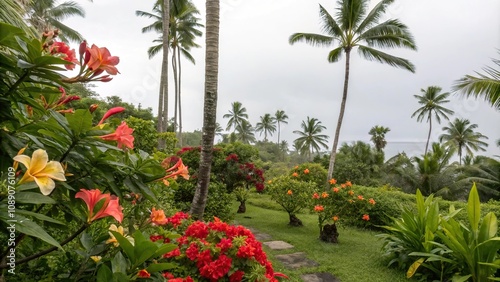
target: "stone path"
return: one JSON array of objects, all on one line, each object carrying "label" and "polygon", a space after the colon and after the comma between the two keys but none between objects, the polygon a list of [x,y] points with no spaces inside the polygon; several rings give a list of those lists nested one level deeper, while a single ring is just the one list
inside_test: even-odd
[{"label": "stone path", "polygon": [[[315,267],[320,265],[316,262],[307,258],[305,253],[301,252],[294,252],[294,253],[275,255],[276,259],[283,263],[284,266],[291,269],[297,269],[303,267]],[[257,230],[253,228],[249,228],[255,236],[257,240],[261,241],[264,245],[273,250],[293,250],[294,246],[286,242],[282,241],[273,241],[271,236],[268,234],[262,233]],[[302,282],[339,282],[341,281],[330,273],[312,273],[310,274],[305,274],[301,276]]]}]

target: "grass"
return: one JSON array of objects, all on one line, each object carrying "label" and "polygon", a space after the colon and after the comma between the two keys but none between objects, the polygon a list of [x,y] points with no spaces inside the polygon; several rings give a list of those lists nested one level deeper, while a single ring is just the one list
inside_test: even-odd
[{"label": "grass", "polygon": [[[288,225],[288,216],[286,212],[262,207],[268,205],[270,201],[263,194],[257,200],[253,197],[247,203],[247,210],[245,214],[236,214],[235,223],[254,228],[260,232],[271,235],[274,240],[281,240],[293,245],[294,249],[276,251],[263,246],[269,258],[273,263],[275,270],[286,274],[290,277],[290,281],[301,281],[300,276],[307,273],[326,272],[331,273],[343,282],[360,282],[364,281],[377,282],[388,282],[409,281],[403,272],[386,267],[386,262],[381,255],[382,242],[375,237],[377,232],[346,227],[339,227],[339,244],[324,243],[318,239],[319,233],[316,216],[312,214],[301,214],[297,216],[304,222],[304,227],[292,227]],[[308,258],[319,263],[319,267],[304,267],[297,270],[286,269],[278,260],[274,259],[274,255],[296,252],[305,252]],[[237,205],[235,202],[235,210]]]}]

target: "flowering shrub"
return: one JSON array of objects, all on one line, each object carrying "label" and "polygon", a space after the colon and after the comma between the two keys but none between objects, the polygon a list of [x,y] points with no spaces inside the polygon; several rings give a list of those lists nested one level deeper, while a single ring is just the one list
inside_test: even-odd
[{"label": "flowering shrub", "polygon": [[299,181],[289,176],[283,176],[273,179],[268,185],[267,193],[272,197],[270,198],[274,200],[289,214],[289,224],[293,226],[302,226],[302,223],[300,219],[296,217],[297,213],[304,208],[308,207],[311,201],[310,196],[317,187],[311,182],[307,182]]},{"label": "flowering shrub", "polygon": [[310,182],[314,182],[318,189],[323,189],[325,184],[325,180],[327,177],[327,172],[324,167],[319,164],[315,163],[303,163],[293,168],[290,173],[291,177],[299,181]]},{"label": "flowering shrub", "polygon": [[[370,220],[369,211],[377,202],[372,198],[366,199],[362,195],[355,193],[352,187],[352,183],[348,181],[348,182],[338,185],[335,179],[329,180],[330,190],[327,192],[314,192],[311,197],[312,201],[311,210],[318,215],[318,225],[320,232],[320,239],[324,241],[337,243],[338,233],[336,227],[336,223],[342,221],[344,217],[349,218],[355,218],[361,221],[367,222]],[[328,225],[327,222],[332,222],[332,225]]]},{"label": "flowering shrub", "polygon": [[[160,263],[173,263],[178,266],[164,273],[164,277],[168,278],[168,281],[187,281],[191,279],[195,281],[229,281],[233,282],[244,281],[278,281],[275,277],[287,277],[282,274],[274,272],[272,265],[262,248],[261,243],[257,241],[251,231],[241,226],[233,226],[221,221],[217,218],[213,221],[208,223],[199,221],[191,222],[185,214],[179,213],[168,219],[164,225],[165,229],[178,232],[183,235],[171,241],[178,247],[164,255]],[[155,235],[149,238],[153,241],[164,240],[171,240],[161,235]],[[182,221],[190,222],[184,231]]]}]

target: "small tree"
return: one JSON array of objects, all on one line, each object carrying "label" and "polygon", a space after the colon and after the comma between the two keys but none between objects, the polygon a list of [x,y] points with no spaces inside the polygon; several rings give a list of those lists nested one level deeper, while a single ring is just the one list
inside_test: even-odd
[{"label": "small tree", "polygon": [[275,200],[289,215],[289,225],[294,226],[302,226],[303,224],[301,220],[295,215],[301,210],[310,204],[310,195],[314,189],[315,185],[311,182],[304,182],[293,179],[289,176],[282,176],[271,180],[267,187],[268,192],[271,196],[271,199]]}]

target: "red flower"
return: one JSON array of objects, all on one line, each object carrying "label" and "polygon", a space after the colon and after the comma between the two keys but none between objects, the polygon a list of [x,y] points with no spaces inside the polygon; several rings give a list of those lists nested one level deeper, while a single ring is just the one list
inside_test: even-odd
[{"label": "red flower", "polygon": [[205,223],[198,221],[196,221],[187,228],[184,235],[188,237],[190,236],[193,237],[201,239],[205,239],[207,236],[209,232],[207,225]]},{"label": "red flower", "polygon": [[171,217],[167,218],[167,224],[169,223],[173,225],[174,228],[176,228],[181,225],[183,220],[186,219],[187,219],[191,216],[190,215],[183,212],[177,212]]},{"label": "red flower", "polygon": [[[100,218],[108,216],[112,216],[121,223],[123,219],[122,207],[119,204],[119,199],[114,195],[110,195],[109,193],[103,194],[99,189],[88,190],[84,189],[80,189],[80,192],[76,193],[75,198],[79,198],[83,200],[86,204],[89,212],[87,222],[89,223]],[[94,208],[101,200],[105,200],[104,201],[100,209],[94,214]]]},{"label": "red flower", "polygon": [[134,129],[128,127],[128,125],[123,121],[120,126],[118,126],[115,132],[111,134],[100,136],[103,140],[110,141],[117,141],[118,145],[117,143],[118,148],[129,147],[127,148],[133,149],[134,147],[133,143],[134,141],[134,137],[132,134],[134,130]]},{"label": "red flower", "polygon": [[103,115],[103,116],[98,125],[102,124],[103,122],[111,116],[122,112],[125,111],[125,108],[121,107],[114,107],[110,109]]},{"label": "red flower", "polygon": [[324,207],[321,205],[317,205],[314,207],[314,211],[316,212],[320,212],[324,211]]},{"label": "red flower", "polygon": [[309,172],[309,169],[306,168],[303,172],[305,173],[303,174],[309,174],[310,170]]},{"label": "red flower", "polygon": [[223,253],[225,252],[232,247],[232,240],[227,238],[222,238],[220,242],[216,244],[216,247],[220,248],[221,252]]},{"label": "red flower", "polygon": [[329,183],[333,185],[337,183],[337,180],[333,178],[329,180]]},{"label": "red flower", "polygon": [[318,193],[314,193],[312,197],[314,199],[320,199],[320,197]]},{"label": "red flower", "polygon": [[101,73],[97,71],[106,71],[108,74],[115,75],[119,72],[115,66],[119,63],[119,57],[116,56],[112,56],[107,48],[103,47],[100,48],[93,44],[91,48],[87,48],[85,55],[85,64],[97,75]]},{"label": "red flower", "polygon": [[178,248],[175,249],[163,255],[164,258],[167,258],[176,257],[181,255],[180,249]]},{"label": "red flower", "polygon": [[166,170],[167,175],[164,177],[160,179],[163,180],[164,184],[168,186],[169,185],[168,178],[171,178],[176,179],[178,175],[179,176],[183,177],[184,179],[189,180],[189,174],[188,167],[184,165],[181,158],[179,158],[176,164],[170,168]]},{"label": "red flower", "polygon": [[70,49],[64,42],[55,42],[51,45],[50,50],[51,54],[62,54],[62,59],[72,63],[70,64],[65,65],[66,69],[70,70],[74,70],[75,64],[79,64],[74,49]]},{"label": "red flower", "polygon": [[364,197],[361,195],[359,195],[357,196],[358,200],[364,200]]},{"label": "red flower", "polygon": [[[169,272],[164,272],[162,275],[164,278],[171,279],[175,278],[173,274]],[[172,280],[167,280],[170,281]]]},{"label": "red flower", "polygon": [[199,252],[198,245],[196,243],[192,242],[186,250],[186,255],[189,259],[193,261],[196,260],[199,254]]},{"label": "red flower", "polygon": [[369,221],[370,219],[369,215],[368,214],[364,214],[362,217],[362,220]]},{"label": "red flower", "polygon": [[294,177],[298,177],[298,173],[296,172],[295,172],[291,175]]},{"label": "red flower", "polygon": [[229,280],[231,282],[238,282],[242,281],[244,274],[244,272],[240,270],[235,271],[233,274],[230,275]]},{"label": "red flower", "polygon": [[152,242],[156,242],[156,241],[164,239],[165,238],[161,235],[152,235],[151,234],[150,239]]},{"label": "red flower", "polygon": [[335,187],[331,190],[335,193],[338,193],[339,192],[339,188],[337,187]]},{"label": "red flower", "polygon": [[146,269],[144,269],[140,270],[137,274],[137,277],[140,278],[150,278],[151,275],[150,274]]},{"label": "red flower", "polygon": [[370,198],[369,201],[370,204],[375,205],[376,203],[374,199],[372,198]]}]

